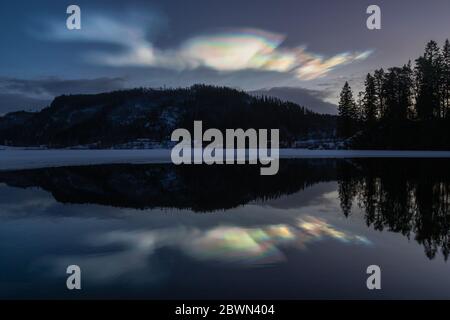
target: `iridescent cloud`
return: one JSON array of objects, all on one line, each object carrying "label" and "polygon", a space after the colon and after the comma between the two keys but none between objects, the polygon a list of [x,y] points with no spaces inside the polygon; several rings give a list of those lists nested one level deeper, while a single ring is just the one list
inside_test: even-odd
[{"label": "iridescent cloud", "polygon": [[232,71],[248,69],[283,72],[292,72],[300,79],[311,80],[325,75],[339,65],[344,65],[354,61],[366,59],[370,55],[371,51],[338,54],[327,58],[306,51],[305,47],[289,48],[283,48],[281,45],[285,37],[281,35],[257,30],[250,30],[246,29],[233,32],[195,38],[188,41],[181,49],[180,54],[189,60],[194,61],[199,65],[222,71]]},{"label": "iridescent cloud", "polygon": [[245,69],[261,69],[277,71],[288,71],[293,65],[295,58],[292,54],[277,52],[277,49],[284,39],[284,36],[279,35],[258,30],[240,30],[235,32],[198,37],[188,40],[181,48],[180,52],[183,57],[195,61],[200,65],[222,71],[233,71]]},{"label": "iridescent cloud", "polygon": [[299,54],[300,67],[296,68],[295,72],[298,78],[302,79],[307,80],[318,78],[325,75],[336,67],[342,65],[347,64],[354,61],[366,59],[371,53],[371,51],[365,51],[361,53],[342,53],[331,57],[327,59],[325,59],[317,55],[312,54],[302,51],[302,54]]},{"label": "iridescent cloud", "polygon": [[187,39],[178,46],[171,49],[161,49],[156,47],[146,37],[145,26],[137,24],[123,23],[104,17],[93,16],[87,23],[87,27],[76,33],[62,33],[59,28],[54,28],[53,37],[64,40],[79,41],[107,42],[124,47],[121,53],[95,52],[89,56],[92,61],[113,66],[141,66],[154,67],[178,70],[191,70],[203,67],[219,71],[261,70],[293,74],[300,80],[309,80],[324,76],[336,67],[356,61],[365,59],[371,54],[370,50],[359,52],[346,52],[327,57],[306,51],[304,45],[290,48],[283,46],[285,35],[254,29],[236,29],[218,33],[197,36]]}]

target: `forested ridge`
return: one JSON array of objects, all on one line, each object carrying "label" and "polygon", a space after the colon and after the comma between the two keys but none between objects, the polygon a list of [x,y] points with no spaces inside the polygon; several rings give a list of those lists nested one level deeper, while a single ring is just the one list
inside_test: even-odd
[{"label": "forested ridge", "polygon": [[426,45],[423,55],[416,59],[414,63],[410,61],[402,66],[376,70],[372,73],[367,74],[364,84],[364,89],[355,96],[348,82],[344,83],[339,102],[339,120],[337,126],[337,133],[341,138],[349,139],[351,148],[366,149],[448,149],[450,145],[450,43],[447,39],[441,49],[436,41],[429,41]]},{"label": "forested ridge", "polygon": [[157,89],[141,88],[97,94],[67,95],[56,97],[50,106],[38,112],[16,112],[0,117],[0,143],[12,146],[34,146],[43,145],[54,148],[93,144],[97,147],[108,147],[138,139],[146,139],[159,143],[169,143],[171,134],[177,127],[192,130],[194,120],[202,120],[204,129],[217,128],[221,130],[231,128],[280,129],[280,145],[288,147],[298,140],[327,138],[335,134],[336,116],[316,114],[303,106],[265,96],[255,97],[236,89],[203,85],[195,85],[189,88],[169,89]]}]

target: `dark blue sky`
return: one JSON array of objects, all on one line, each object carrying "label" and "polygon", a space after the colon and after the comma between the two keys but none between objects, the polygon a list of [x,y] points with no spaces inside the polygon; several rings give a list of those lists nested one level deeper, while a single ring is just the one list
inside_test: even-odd
[{"label": "dark blue sky", "polygon": [[[202,0],[184,1],[167,0],[153,1],[132,0],[124,1],[30,1],[16,0],[0,2],[0,31],[2,43],[0,53],[0,114],[20,108],[35,108],[46,104],[53,96],[65,93],[96,92],[135,86],[185,86],[197,83],[224,85],[250,90],[275,87],[302,87],[302,95],[309,90],[327,101],[334,102],[343,81],[348,80],[357,89],[366,73],[378,67],[388,67],[405,63],[421,54],[426,41],[434,39],[441,43],[450,35],[450,0],[422,1],[416,0],[376,1],[354,0],[339,1],[311,0],[280,1],[248,0],[206,1]],[[382,29],[374,31],[366,29],[366,7],[371,4],[380,5],[382,14]],[[66,27],[66,7],[74,3],[81,7],[82,29],[69,31]]]}]

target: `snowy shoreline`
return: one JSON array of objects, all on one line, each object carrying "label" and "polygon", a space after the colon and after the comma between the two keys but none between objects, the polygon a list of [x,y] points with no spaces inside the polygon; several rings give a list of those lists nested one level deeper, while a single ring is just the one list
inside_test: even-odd
[{"label": "snowy shoreline", "polygon": [[[123,149],[117,150],[112,149],[102,150],[78,150],[56,149],[38,150],[10,149],[0,150],[0,170],[10,170],[29,169],[53,167],[75,166],[109,164],[141,164],[164,163],[171,163],[170,153],[172,149],[149,149],[141,150],[133,149],[127,150]],[[320,150],[298,149],[280,149],[280,158],[284,159],[321,158],[450,158],[450,151],[421,151],[367,150]]]}]

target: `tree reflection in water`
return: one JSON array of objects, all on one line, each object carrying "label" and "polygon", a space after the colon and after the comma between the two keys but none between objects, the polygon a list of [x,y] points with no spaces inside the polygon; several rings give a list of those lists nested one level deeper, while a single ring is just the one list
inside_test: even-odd
[{"label": "tree reflection in water", "polygon": [[367,225],[381,231],[386,230],[403,234],[409,238],[413,237],[419,243],[423,245],[428,258],[433,259],[440,250],[447,261],[450,252],[450,214],[449,210],[450,186],[450,161],[441,159],[428,160],[424,159],[365,159],[363,160],[341,161],[337,165],[339,195],[342,211],[347,216],[351,214],[352,203],[356,203],[363,210]]}]

